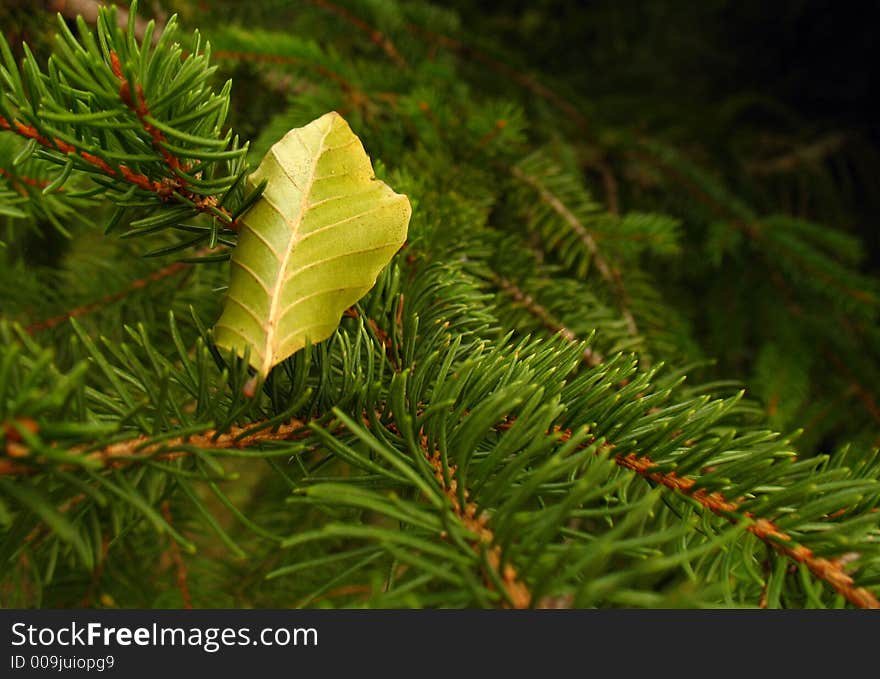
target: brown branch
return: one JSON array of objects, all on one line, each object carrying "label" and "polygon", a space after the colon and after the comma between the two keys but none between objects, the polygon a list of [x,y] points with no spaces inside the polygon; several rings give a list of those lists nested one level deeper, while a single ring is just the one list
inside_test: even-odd
[{"label": "brown branch", "polygon": [[[298,58],[290,56],[228,50],[221,50],[211,53],[214,60],[245,61],[264,63],[295,65],[302,64],[313,69],[319,74],[337,83],[354,104],[360,107],[370,100],[370,95],[358,88],[340,74],[320,64],[305,62]],[[381,93],[374,96],[381,97],[393,96],[390,93]]]},{"label": "brown branch", "polygon": [[[505,597],[513,608],[522,609],[528,608],[531,602],[532,596],[527,586],[520,578],[514,566],[508,563],[502,567],[502,549],[495,541],[495,537],[488,524],[488,517],[474,502],[466,502],[463,507],[459,499],[458,482],[455,476],[456,468],[453,464],[448,467],[449,482],[448,484],[439,450],[429,454],[426,435],[422,435],[422,446],[426,457],[434,471],[434,475],[444,494],[449,501],[455,514],[465,528],[477,536],[477,540],[472,545],[475,552],[481,554],[484,547],[487,551],[487,558],[490,566],[498,575],[503,584]],[[485,579],[488,586],[493,587],[493,582],[487,574]],[[464,490],[463,496],[467,501],[468,491]]]},{"label": "brown branch", "polygon": [[118,292],[106,295],[98,300],[75,308],[50,318],[31,324],[25,328],[27,333],[32,334],[55,327],[71,319],[93,312],[122,299],[137,290],[174,275],[188,268],[191,263],[178,261],[131,282],[125,289]]},{"label": "brown branch", "polygon": [[[495,275],[495,280],[501,289],[516,301],[530,314],[537,319],[546,330],[561,337],[566,341],[573,344],[581,341],[576,334],[554,317],[546,308],[541,305],[530,295],[526,293],[510,280],[502,276]],[[583,353],[583,359],[589,366],[597,366],[605,360],[600,354],[587,346]]]},{"label": "brown branch", "polygon": [[621,313],[626,323],[628,332],[633,336],[638,335],[638,327],[634,317],[628,307],[628,297],[619,270],[611,266],[603,257],[593,236],[572,211],[552,192],[537,178],[524,172],[519,168],[514,166],[511,171],[513,175],[534,189],[545,203],[551,207],[572,229],[579,237],[589,252],[602,278],[612,286],[618,296],[621,308]]},{"label": "brown branch", "polygon": [[747,171],[758,176],[776,173],[791,171],[802,165],[814,165],[840,150],[849,140],[848,135],[836,131],[810,144],[794,149],[788,153],[768,160],[756,161],[746,164]]},{"label": "brown branch", "polygon": [[40,134],[36,128],[15,119],[10,121],[0,114],[0,129],[11,131],[25,138],[34,140],[44,147],[56,150],[67,155],[75,155],[102,172],[114,178],[121,178],[145,190],[160,193],[160,182],[152,182],[146,175],[135,172],[124,165],[120,165],[115,169],[102,159],[95,155],[77,148],[71,144],[59,138],[50,139]]},{"label": "brown branch", "polygon": [[[674,472],[652,471],[657,465],[647,456],[630,453],[626,455],[618,454],[613,459],[620,466],[636,473],[646,479],[687,496],[702,506],[734,523],[744,519],[750,522],[746,529],[778,553],[806,566],[814,576],[830,585],[848,601],[859,608],[880,609],[880,602],[874,594],[865,588],[855,586],[853,578],[846,573],[841,562],[818,557],[807,547],[799,544],[789,535],[781,530],[771,521],[757,517],[751,512],[740,512],[739,503],[726,498],[719,491],[710,492],[703,488],[695,488],[697,481],[692,478],[679,476]],[[571,436],[567,430],[562,437]]]},{"label": "brown branch", "polygon": [[176,174],[181,169],[186,170],[190,169],[183,166],[177,157],[165,148],[163,144],[167,143],[167,139],[161,131],[147,120],[150,114],[143,89],[139,83],[135,83],[136,100],[132,97],[130,85],[122,70],[120,61],[116,52],[111,50],[110,55],[111,68],[115,76],[120,82],[120,97],[129,109],[136,114],[144,130],[150,135],[154,149],[160,153],[172,172]]},{"label": "brown branch", "polygon": [[187,191],[173,180],[152,181],[145,174],[136,172],[124,164],[119,164],[115,169],[104,160],[98,156],[78,148],[62,139],[45,137],[34,127],[15,119],[11,121],[0,115],[0,129],[13,132],[25,138],[35,140],[41,145],[68,155],[74,155],[108,176],[128,182],[143,190],[157,194],[163,201],[171,201],[175,190],[192,202],[198,211],[216,217],[221,216],[228,228],[236,228],[237,224],[233,221],[230,212],[216,205],[217,199],[213,196],[198,196]]},{"label": "brown branch", "polygon": [[131,91],[131,86],[124,74],[117,53],[111,50],[110,55],[111,70],[120,83],[120,97],[123,102],[137,117],[144,131],[150,136],[153,147],[161,156],[173,176],[158,182],[153,182],[154,191],[164,200],[170,200],[176,192],[183,196],[201,212],[217,216],[217,211],[228,225],[232,226],[234,221],[230,212],[219,205],[216,196],[201,196],[186,188],[186,183],[180,174],[191,169],[189,165],[183,163],[166,148],[167,140],[163,132],[149,121],[150,113],[142,86],[136,82],[134,97]]},{"label": "brown branch", "polygon": [[[752,241],[760,246],[766,245],[767,241],[765,236],[757,225],[749,223],[730,209],[717,201],[696,183],[674,167],[650,154],[631,150],[630,155],[635,158],[661,167],[670,176],[674,179],[690,194],[706,206],[719,217],[744,234]],[[879,300],[868,291],[849,287],[822,271],[813,268],[795,253],[788,250],[780,249],[781,254],[793,262],[810,276],[818,278],[847,295],[860,302],[877,305]],[[772,264],[768,257],[766,248],[759,246],[759,252]]]},{"label": "brown branch", "polygon": [[[171,560],[175,567],[175,580],[183,600],[183,607],[188,610],[193,608],[188,582],[187,573],[187,568],[182,556],[179,545],[173,538],[169,538],[169,548]],[[162,504],[162,513],[165,520],[170,526],[173,522],[173,518],[171,513],[169,500],[165,500]]]},{"label": "brown branch", "polygon": [[[781,530],[772,521],[756,517],[752,512],[744,512],[739,515],[752,522],[745,529],[767,544],[778,553],[806,566],[814,576],[830,585],[849,602],[860,608],[880,609],[880,603],[874,594],[865,588],[855,586],[853,578],[846,573],[840,560],[831,560],[816,556],[808,547],[799,544],[789,535]],[[739,503],[728,500],[719,492],[707,492],[704,488],[695,489],[696,479],[677,476],[675,472],[665,472],[651,471],[656,465],[646,456],[638,456],[631,453],[625,456],[619,455],[614,458],[617,464],[634,472],[647,479],[688,496],[712,512],[737,523],[734,514],[739,512]]]},{"label": "brown branch", "polygon": [[[135,171],[121,163],[115,168],[98,156],[78,148],[59,138],[50,138],[43,135],[33,126],[14,119],[10,121],[0,114],[0,129],[13,132],[25,138],[37,141],[40,145],[60,152],[69,156],[74,155],[108,176],[128,182],[143,190],[157,194],[164,201],[172,201],[176,192],[192,203],[198,211],[222,219],[228,227],[234,229],[237,225],[229,211],[219,205],[216,196],[200,196],[186,189],[183,180],[178,176],[157,181],[151,180],[144,174]],[[129,84],[122,73],[119,59],[115,52],[111,52],[111,68],[114,74],[120,81],[120,98],[137,115],[145,130],[151,137],[154,146],[175,175],[183,168],[177,158],[161,145],[166,140],[161,131],[144,119],[149,113],[142,89],[137,85],[137,103],[132,99]]]},{"label": "brown branch", "polygon": [[335,14],[354,26],[369,36],[370,40],[382,49],[389,58],[398,66],[402,68],[407,67],[407,62],[400,54],[390,39],[377,29],[375,29],[358,17],[353,14],[348,10],[333,3],[328,0],[307,0],[312,4]]},{"label": "brown branch", "polygon": [[511,67],[496,59],[451,37],[429,31],[415,24],[409,23],[406,28],[411,32],[419,33],[450,50],[467,56],[486,65],[516,82],[529,91],[554,105],[568,116],[582,131],[586,131],[588,124],[586,119],[577,107],[546,86],[521,71]]},{"label": "brown branch", "polygon": [[44,188],[51,183],[46,180],[39,180],[29,177],[15,174],[4,168],[0,167],[0,176],[6,177],[11,183],[14,189],[21,195],[27,197],[29,195],[22,185],[23,184],[40,189]]},{"label": "brown branch", "polygon": [[[82,461],[97,462],[104,468],[121,467],[146,459],[167,461],[189,456],[192,452],[183,448],[194,448],[210,450],[245,449],[266,441],[286,441],[302,437],[306,432],[304,423],[295,419],[276,428],[270,427],[247,433],[260,426],[262,422],[252,423],[246,427],[232,426],[224,434],[214,430],[192,435],[177,437],[156,443],[150,443],[151,437],[143,436],[108,445],[97,450],[91,450],[82,446],[71,450],[82,453]],[[40,472],[39,468],[30,466],[22,461],[32,459],[30,451],[17,449],[17,454],[10,454],[8,440],[4,454],[0,458],[0,475],[23,475]],[[78,469],[77,465],[62,465],[61,469],[70,470]]]},{"label": "brown branch", "polygon": [[[739,503],[728,499],[720,492],[697,488],[697,479],[678,476],[675,471],[665,472],[656,470],[657,465],[648,456],[630,453],[614,455],[612,459],[619,466],[629,470],[648,480],[686,496],[705,508],[735,524],[744,520],[749,522],[745,529],[778,553],[806,566],[815,577],[828,584],[848,601],[859,608],[880,609],[880,600],[866,588],[856,587],[853,578],[844,571],[845,558],[831,560],[816,556],[808,547],[799,544],[789,535],[781,530],[771,521],[757,517],[751,512],[741,512]],[[558,436],[561,442],[569,441],[573,431],[556,426],[548,433]],[[515,420],[511,418],[497,428],[506,430],[513,426]],[[601,450],[612,450],[614,445],[606,442]],[[589,441],[579,445],[582,450],[593,443]]]}]

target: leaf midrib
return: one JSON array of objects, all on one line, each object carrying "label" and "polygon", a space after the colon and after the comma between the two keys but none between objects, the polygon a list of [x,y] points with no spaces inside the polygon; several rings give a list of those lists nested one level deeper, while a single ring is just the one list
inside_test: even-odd
[{"label": "leaf midrib", "polygon": [[[327,138],[334,126],[335,120],[331,119],[321,138],[310,169],[307,187],[302,187],[302,199],[298,210],[295,214],[297,218],[291,231],[290,237],[277,273],[270,300],[270,306],[266,331],[265,350],[263,356],[263,364],[261,372],[267,375],[272,366],[276,348],[274,342],[276,335],[281,291],[287,276],[287,269],[293,252],[299,240],[299,231],[304,220],[303,218],[309,205],[309,199],[317,172],[317,166],[325,151],[324,146]],[[296,185],[276,155],[276,159],[283,173]],[[297,130],[294,134],[302,145],[309,150],[301,136],[301,132]],[[284,218],[285,223],[290,224],[288,220]],[[273,146],[272,153],[276,152]]]}]

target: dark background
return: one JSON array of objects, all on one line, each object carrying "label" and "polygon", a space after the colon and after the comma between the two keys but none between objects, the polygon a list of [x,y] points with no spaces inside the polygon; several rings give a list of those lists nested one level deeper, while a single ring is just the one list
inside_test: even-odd
[{"label": "dark background", "polygon": [[[831,0],[703,0],[699,2],[680,0],[570,2],[562,0],[512,0],[504,3],[455,0],[451,4],[467,17],[479,16],[469,26],[474,35],[492,35],[508,46],[528,45],[527,57],[555,76],[555,82],[594,106],[590,119],[628,120],[635,125],[672,127],[710,142],[748,126],[809,139],[837,131],[846,135],[842,163],[829,167],[846,185],[846,201],[853,216],[852,225],[867,247],[865,270],[880,270],[880,241],[873,217],[880,211],[880,154],[880,121],[874,101],[880,74],[880,59],[874,42],[880,20],[880,3],[844,3]],[[737,105],[736,122],[723,117]]]},{"label": "dark background", "polygon": [[871,104],[878,82],[880,59],[874,46],[880,14],[879,3],[843,3],[830,0],[739,0],[706,0],[702,2],[659,0],[648,2],[601,0],[589,2],[512,0],[504,3],[452,1],[465,17],[477,9],[491,25],[491,31],[519,44],[528,43],[533,58],[559,73],[560,79],[584,88],[585,93],[613,86],[603,78],[609,75],[620,90],[636,85],[648,90],[717,98],[728,96],[732,88],[765,94],[785,103],[803,117],[868,129],[876,139],[880,131],[877,116]]}]

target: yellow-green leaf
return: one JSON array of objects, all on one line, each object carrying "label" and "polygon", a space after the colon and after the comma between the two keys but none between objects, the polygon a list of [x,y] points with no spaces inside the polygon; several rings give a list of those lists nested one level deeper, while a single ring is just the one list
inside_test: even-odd
[{"label": "yellow-green leaf", "polygon": [[250,347],[250,362],[264,378],[272,367],[306,345],[327,339],[337,327],[344,311],[371,290],[379,273],[405,241],[411,210],[409,200],[374,177],[372,165],[359,139],[340,115],[332,111],[301,128],[293,129],[273,146],[249,180],[252,185],[269,180],[263,195],[242,219],[238,243],[232,255],[230,283],[223,312],[213,331],[216,343],[241,355]]}]

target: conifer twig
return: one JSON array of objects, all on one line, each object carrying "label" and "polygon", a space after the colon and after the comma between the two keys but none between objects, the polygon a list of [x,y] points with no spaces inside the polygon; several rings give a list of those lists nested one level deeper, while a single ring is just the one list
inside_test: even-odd
[{"label": "conifer twig", "polygon": [[27,192],[20,184],[25,184],[40,189],[44,188],[51,183],[46,180],[39,180],[29,177],[15,174],[4,168],[0,167],[0,176],[7,178],[19,194],[27,197]]},{"label": "conifer twig", "polygon": [[74,155],[108,176],[128,182],[143,190],[157,194],[165,202],[173,199],[175,192],[179,193],[192,203],[198,211],[216,217],[220,215],[228,228],[235,229],[237,226],[228,210],[216,204],[218,200],[213,196],[196,196],[173,181],[164,180],[160,181],[152,180],[143,173],[136,172],[124,164],[119,164],[115,168],[98,156],[78,148],[59,138],[47,138],[34,127],[15,119],[9,120],[0,114],[0,129],[13,132],[27,139],[33,139],[42,146],[68,155]]},{"label": "conifer twig", "polygon": [[634,317],[629,308],[628,297],[619,271],[608,263],[602,255],[594,238],[585,226],[565,204],[537,178],[524,172],[519,168],[514,166],[511,170],[513,175],[534,189],[545,203],[559,215],[572,229],[579,237],[589,252],[601,276],[612,288],[618,295],[621,308],[621,313],[626,323],[628,331],[632,336],[637,336],[639,331]]},{"label": "conifer twig", "polygon": [[848,135],[840,132],[833,132],[807,145],[795,148],[789,152],[777,157],[765,160],[757,160],[746,164],[747,171],[758,176],[791,171],[802,165],[815,165],[841,149],[849,140]]},{"label": "conifer twig", "polygon": [[[129,295],[154,283],[161,281],[189,268],[195,262],[191,261],[176,261],[147,275],[131,281],[125,288],[117,292],[106,295],[95,301],[77,307],[47,319],[33,323],[25,328],[29,335],[55,327],[71,319],[85,315],[101,309],[115,302],[125,298]],[[203,257],[223,251],[226,246],[219,246],[214,248],[204,247],[197,250],[192,254],[193,259]]]},{"label": "conifer twig", "polygon": [[[631,453],[614,455],[613,459],[617,465],[634,472],[644,478],[688,497],[712,512],[736,524],[743,520],[750,521],[745,529],[780,554],[806,566],[814,576],[828,584],[848,601],[859,608],[880,609],[880,602],[874,594],[865,588],[855,586],[853,578],[846,573],[841,562],[818,557],[807,547],[798,543],[789,535],[778,528],[772,521],[755,516],[752,512],[740,512],[739,503],[728,499],[720,492],[697,488],[697,479],[677,475],[675,471],[655,471],[656,465],[648,456]],[[569,440],[573,432],[556,427],[553,431],[563,441]],[[604,448],[614,448],[613,444],[607,443]],[[512,422],[506,422],[504,427],[512,426]]]},{"label": "conifer twig", "polygon": [[[449,501],[455,514],[467,530],[478,536],[478,541],[473,544],[474,550],[479,554],[485,547],[489,565],[497,574],[503,584],[506,599],[513,608],[521,609],[528,608],[532,598],[531,593],[526,585],[520,578],[514,566],[509,563],[502,565],[502,549],[495,541],[495,537],[488,525],[488,516],[479,510],[477,504],[468,501],[462,506],[458,489],[458,481],[455,477],[456,465],[448,465],[449,482],[447,483],[443,462],[439,450],[432,454],[428,451],[427,437],[422,434],[422,445],[425,455],[433,470],[435,478],[444,494]],[[469,493],[465,488],[463,495],[466,501]],[[493,579],[487,576],[487,584],[491,586]]]},{"label": "conifer twig", "polygon": [[[92,450],[82,447],[72,449],[72,452],[81,452],[85,461],[98,462],[103,468],[113,468],[127,465],[144,459],[171,460],[191,455],[189,448],[212,450],[235,449],[245,449],[266,441],[286,441],[298,438],[305,433],[306,424],[299,420],[293,419],[276,427],[264,427],[264,420],[251,423],[246,427],[232,426],[222,433],[216,430],[210,430],[202,433],[172,438],[151,444],[151,437],[143,435]],[[0,452],[0,475],[20,475],[36,473],[41,469],[27,464],[32,454],[19,443],[13,441],[18,447],[10,454],[10,442],[8,438],[6,448]],[[61,465],[62,470],[77,469],[75,465]]]},{"label": "conifer twig", "polygon": [[[772,521],[755,516],[752,512],[741,512],[739,503],[728,499],[720,492],[697,487],[697,479],[677,475],[675,471],[656,471],[657,465],[646,455],[628,454],[615,454],[612,458],[618,466],[633,472],[650,481],[688,497],[703,507],[735,524],[747,521],[746,530],[762,541],[779,554],[805,566],[815,577],[829,585],[850,603],[862,609],[880,609],[880,600],[868,589],[856,586],[852,577],[844,571],[844,560],[832,560],[816,556],[811,549],[798,543],[788,534],[777,527]],[[559,437],[561,443],[570,440],[573,431],[556,426],[550,433]],[[506,430],[513,426],[515,419],[511,418],[499,425],[499,429]],[[613,443],[605,443],[602,448],[609,451],[614,448]],[[580,447],[587,447],[591,442],[584,442]]]},{"label": "conifer twig", "polygon": [[15,119],[9,120],[0,114],[0,129],[11,131],[25,138],[34,140],[44,147],[56,150],[67,155],[74,155],[111,177],[120,178],[142,189],[159,193],[160,189],[160,182],[153,182],[144,174],[135,172],[122,163],[116,170],[100,157],[77,148],[73,145],[59,138],[50,139],[44,136],[33,126]]},{"label": "conifer twig", "polygon": [[[522,290],[515,284],[505,277],[496,275],[495,279],[500,288],[522,306],[525,310],[539,321],[546,330],[561,337],[566,341],[573,344],[581,341],[574,332],[552,316],[550,312],[536,301],[532,296]],[[593,368],[604,361],[603,356],[588,346],[583,353],[583,360]]]},{"label": "conifer twig", "polygon": [[167,139],[162,131],[149,121],[150,113],[141,83],[135,83],[135,92],[131,93],[131,86],[123,73],[117,53],[110,51],[111,70],[120,83],[120,99],[137,117],[143,129],[150,137],[154,148],[162,157],[175,179],[153,182],[155,192],[164,200],[169,200],[175,192],[181,194],[201,212],[222,216],[223,221],[232,226],[234,221],[230,212],[225,208],[219,205],[216,196],[204,196],[196,194],[186,188],[186,183],[180,175],[181,171],[189,171],[189,166],[184,164],[166,148]]},{"label": "conifer twig", "polygon": [[407,23],[407,29],[415,33],[419,33],[454,52],[466,55],[485,64],[495,71],[504,75],[539,97],[549,102],[565,113],[567,117],[575,123],[581,131],[586,131],[588,124],[587,120],[576,106],[545,85],[536,80],[520,70],[515,69],[461,41],[442,34],[436,33],[412,23]]},{"label": "conifer twig", "polygon": [[407,66],[407,62],[400,54],[391,40],[380,31],[370,26],[367,22],[351,13],[350,11],[333,3],[328,0],[308,0],[311,4],[335,14],[368,35],[371,41],[382,49],[389,58],[398,66],[403,68]]},{"label": "conifer twig", "polygon": [[702,488],[695,489],[696,479],[680,477],[674,472],[651,471],[656,465],[646,456],[639,456],[631,453],[625,456],[619,454],[614,458],[617,464],[636,473],[645,478],[689,497],[714,513],[724,517],[736,524],[740,517],[750,521],[746,529],[778,553],[806,566],[814,576],[828,584],[848,601],[858,607],[868,609],[880,609],[880,600],[866,588],[856,586],[852,577],[846,573],[839,560],[831,560],[816,556],[811,549],[798,543],[789,535],[781,530],[771,521],[757,517],[750,512],[739,513],[739,503],[728,500],[719,492],[708,492]]},{"label": "conifer twig", "polygon": [[53,328],[69,320],[94,312],[126,297],[135,291],[154,283],[170,277],[188,268],[191,263],[178,261],[131,282],[121,291],[106,295],[96,301],[85,304],[44,320],[35,322],[24,329],[30,334]]},{"label": "conifer twig", "polygon": [[[131,111],[135,113],[143,128],[151,138],[154,149],[161,155],[172,172],[176,174],[181,169],[188,170],[173,153],[163,146],[168,141],[163,132],[148,121],[150,113],[142,86],[138,83],[135,84],[135,96],[132,95],[130,84],[123,73],[120,61],[116,52],[111,50],[110,55],[111,70],[120,83],[120,98]],[[184,183],[181,178],[181,188]]]}]

